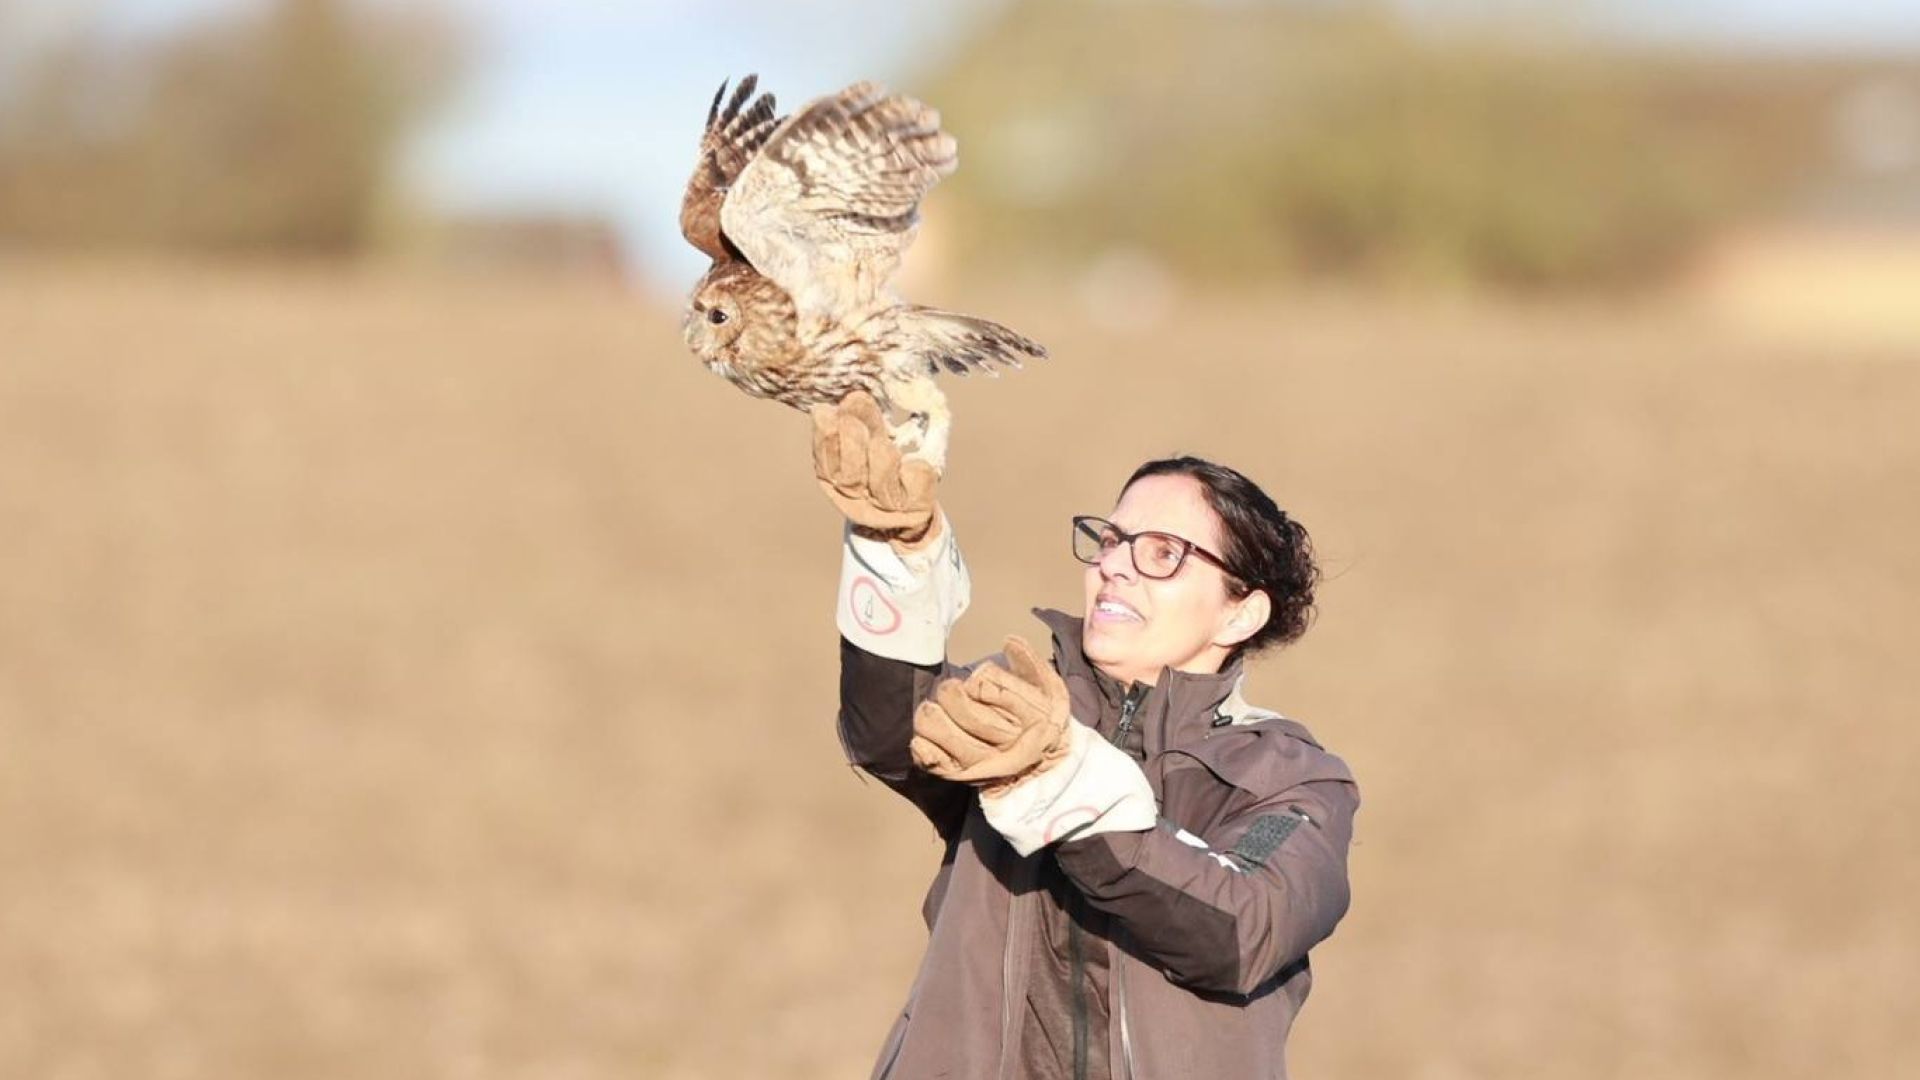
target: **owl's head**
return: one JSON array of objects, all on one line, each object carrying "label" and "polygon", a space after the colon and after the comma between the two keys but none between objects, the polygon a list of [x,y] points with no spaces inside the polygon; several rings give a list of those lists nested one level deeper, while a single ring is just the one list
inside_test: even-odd
[{"label": "owl's head", "polygon": [[731,266],[723,264],[712,269],[696,286],[683,322],[683,334],[687,344],[695,356],[710,367],[733,360],[733,346],[744,330],[748,314],[744,301],[748,298],[737,273],[731,272]]}]

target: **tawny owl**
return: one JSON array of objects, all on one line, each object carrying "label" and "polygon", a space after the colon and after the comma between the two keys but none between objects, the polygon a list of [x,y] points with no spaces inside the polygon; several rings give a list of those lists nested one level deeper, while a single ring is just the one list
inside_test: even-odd
[{"label": "tawny owl", "polygon": [[681,231],[714,262],[694,288],[683,328],[688,347],[706,366],[748,392],[805,410],[863,388],[911,421],[895,434],[914,452],[942,470],[952,418],[932,375],[943,369],[961,374],[1047,355],[1042,345],[986,319],[901,302],[887,287],[917,229],[919,203],[933,185],[956,168],[956,143],[940,127],[937,111],[866,81],[812,102],[790,118],[777,118],[772,94],[753,95],[758,79],[750,74],[728,99],[724,82],[710,107],[698,162],[681,206]]}]

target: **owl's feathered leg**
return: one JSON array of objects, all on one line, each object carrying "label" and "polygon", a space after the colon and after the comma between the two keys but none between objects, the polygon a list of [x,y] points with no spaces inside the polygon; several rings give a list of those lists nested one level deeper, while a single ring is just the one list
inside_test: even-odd
[{"label": "owl's feathered leg", "polygon": [[931,379],[923,377],[886,382],[885,388],[887,400],[894,408],[908,413],[908,421],[893,430],[895,439],[910,456],[926,461],[943,475],[951,426],[951,412],[944,394]]}]

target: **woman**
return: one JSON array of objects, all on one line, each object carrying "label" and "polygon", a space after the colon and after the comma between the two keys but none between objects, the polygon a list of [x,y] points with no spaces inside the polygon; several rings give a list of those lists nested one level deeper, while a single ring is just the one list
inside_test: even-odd
[{"label": "woman", "polygon": [[1284,1040],[1312,982],[1307,950],[1328,936],[1349,905],[1346,857],[1358,795],[1350,770],[1296,722],[1246,703],[1240,675],[1247,653],[1295,640],[1304,630],[1316,577],[1306,533],[1240,473],[1192,457],[1150,462],[1133,474],[1107,518],[1074,518],[1074,554],[1086,564],[1084,613],[1036,612],[1052,633],[1051,666],[1020,638],[1008,637],[1004,654],[965,670],[945,663],[946,633],[968,603],[968,576],[925,463],[901,460],[870,397],[814,411],[815,473],[848,522],[837,620],[843,639],[839,731],[849,760],[913,802],[932,822],[947,850],[923,907],[931,938],[917,978],[877,1063],[875,1077],[1068,1078],[1285,1077]]}]

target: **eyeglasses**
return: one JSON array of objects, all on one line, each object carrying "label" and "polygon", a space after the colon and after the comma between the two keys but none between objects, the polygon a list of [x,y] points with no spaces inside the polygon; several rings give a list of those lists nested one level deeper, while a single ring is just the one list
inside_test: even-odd
[{"label": "eyeglasses", "polygon": [[1229,577],[1238,580],[1239,576],[1229,568],[1223,559],[1190,541],[1169,533],[1154,531],[1128,533],[1106,520],[1090,516],[1075,516],[1073,520],[1073,554],[1080,562],[1095,566],[1116,547],[1128,544],[1134,568],[1144,577],[1159,580],[1171,578],[1180,570],[1188,554],[1193,554],[1214,565]]}]

